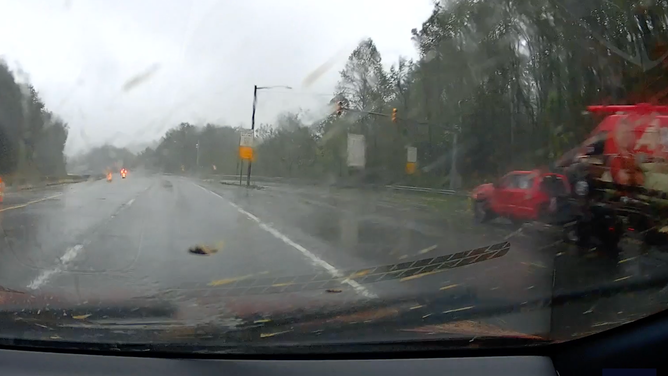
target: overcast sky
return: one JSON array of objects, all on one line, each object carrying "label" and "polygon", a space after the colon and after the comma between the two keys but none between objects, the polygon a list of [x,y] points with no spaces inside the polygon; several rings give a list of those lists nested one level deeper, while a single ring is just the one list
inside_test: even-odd
[{"label": "overcast sky", "polygon": [[[20,66],[50,108],[70,124],[70,134],[66,150],[70,154],[107,142],[120,146],[145,142],[159,137],[169,128],[184,120],[200,124],[207,122],[231,125],[250,124],[253,85],[290,85],[294,90],[277,89],[260,92],[256,123],[270,123],[281,110],[308,109],[315,113],[322,112],[348,54],[362,38],[373,37],[388,67],[402,55],[414,58],[416,54],[409,30],[420,27],[432,11],[432,0],[338,0],[334,1],[290,0],[0,0],[0,55],[14,68]],[[334,56],[338,56],[335,66],[308,88],[302,86],[305,76]],[[140,76],[146,78],[134,86],[132,81]]]}]

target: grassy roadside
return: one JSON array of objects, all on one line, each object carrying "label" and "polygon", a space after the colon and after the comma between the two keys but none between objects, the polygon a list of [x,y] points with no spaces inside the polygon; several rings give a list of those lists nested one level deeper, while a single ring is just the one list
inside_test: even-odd
[{"label": "grassy roadside", "polygon": [[[417,209],[424,210],[441,215],[454,216],[470,215],[471,212],[470,203],[467,195],[449,195],[427,192],[403,191],[380,189],[370,191],[364,188],[356,189],[352,187],[345,188],[339,187],[327,187],[330,193],[336,192],[343,197],[349,192],[365,192],[372,195],[374,199],[384,202],[389,205],[394,206],[412,207]],[[219,184],[234,186],[239,186],[238,181],[227,180],[221,180]],[[259,186],[252,184],[250,188],[260,189],[267,188],[262,182],[258,182]],[[246,184],[241,184],[244,188]]]},{"label": "grassy roadside", "polygon": [[468,196],[456,195],[446,195],[433,193],[417,192],[401,192],[393,191],[391,192],[385,192],[381,193],[381,198],[389,202],[404,205],[414,206],[434,212],[442,214],[453,214],[460,215],[470,213],[470,204]]},{"label": "grassy roadside", "polygon": [[19,191],[43,188],[45,187],[77,183],[86,181],[95,177],[88,176],[72,175],[68,175],[63,177],[43,177],[35,179],[29,179],[18,177],[9,177],[5,182],[6,191]]}]

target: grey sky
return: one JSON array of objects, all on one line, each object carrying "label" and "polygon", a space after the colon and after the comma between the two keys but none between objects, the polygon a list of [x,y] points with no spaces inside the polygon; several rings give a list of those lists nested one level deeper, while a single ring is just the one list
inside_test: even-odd
[{"label": "grey sky", "polygon": [[[161,136],[166,130],[182,121],[236,125],[250,123],[253,85],[288,85],[294,87],[293,91],[279,90],[260,92],[256,123],[270,122],[283,110],[308,109],[319,115],[328,100],[349,51],[364,37],[372,37],[377,44],[386,65],[396,62],[399,55],[414,57],[416,52],[410,39],[410,28],[419,27],[432,11],[432,0],[342,0],[321,2],[310,0],[114,0],[0,0],[0,53],[12,67],[20,66],[50,108],[68,122],[71,130],[66,150],[70,154],[108,141],[120,146],[145,142]],[[302,88],[303,79],[320,65],[342,51],[336,65],[309,88]],[[147,78],[124,92],[124,84],[140,75]]]}]

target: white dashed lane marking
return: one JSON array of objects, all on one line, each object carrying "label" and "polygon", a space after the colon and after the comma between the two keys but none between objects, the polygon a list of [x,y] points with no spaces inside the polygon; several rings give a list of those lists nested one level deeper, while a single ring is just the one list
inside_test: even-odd
[{"label": "white dashed lane marking", "polygon": [[[34,279],[27,285],[27,289],[36,290],[44,285],[55,275],[67,270],[67,269],[74,259],[84,251],[84,246],[90,242],[86,241],[82,244],[78,244],[67,249],[65,253],[59,258],[59,262],[55,267],[44,270]],[[112,214],[106,221],[105,224],[114,218],[123,210],[131,206],[134,202],[136,198],[132,198],[118,209],[116,213]],[[37,202],[53,198],[61,195],[57,195],[33,202]],[[32,202],[23,205],[31,204]]]},{"label": "white dashed lane marking", "polygon": [[67,250],[59,259],[59,263],[56,267],[42,271],[37,277],[28,284],[27,289],[35,290],[39,288],[49,281],[52,276],[61,272],[66,269],[69,264],[83,251],[83,245],[79,244],[67,249]]}]

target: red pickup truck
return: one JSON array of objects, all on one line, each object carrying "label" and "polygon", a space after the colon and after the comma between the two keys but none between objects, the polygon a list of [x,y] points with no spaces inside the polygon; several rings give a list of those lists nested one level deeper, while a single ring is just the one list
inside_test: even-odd
[{"label": "red pickup truck", "polygon": [[474,208],[475,222],[482,223],[488,221],[498,216],[507,218],[514,222],[539,221],[550,223],[555,216],[560,212],[570,194],[570,186],[565,176],[559,174],[536,171],[512,171],[494,183],[483,184],[475,188],[471,193]]}]

